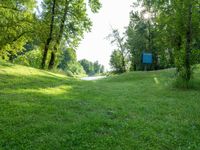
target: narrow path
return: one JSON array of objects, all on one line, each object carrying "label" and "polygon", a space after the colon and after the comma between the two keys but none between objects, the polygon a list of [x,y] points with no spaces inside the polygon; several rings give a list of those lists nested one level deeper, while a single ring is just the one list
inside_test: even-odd
[{"label": "narrow path", "polygon": [[107,77],[105,76],[97,76],[93,77],[85,77],[81,78],[81,80],[92,81],[93,80],[97,80],[102,79]]}]

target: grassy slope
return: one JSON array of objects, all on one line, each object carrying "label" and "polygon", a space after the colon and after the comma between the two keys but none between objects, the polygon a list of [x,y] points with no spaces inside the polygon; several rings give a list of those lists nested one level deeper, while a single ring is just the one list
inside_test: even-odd
[{"label": "grassy slope", "polygon": [[100,149],[105,150],[112,149],[123,150],[134,149],[150,149],[154,150],[177,149],[199,149],[200,143],[200,73],[196,73],[196,85],[195,89],[185,91],[176,89],[171,86],[173,75],[173,71],[169,70],[145,73],[140,72],[121,75],[98,81],[80,81],[60,75],[21,66],[6,64],[0,64],[0,149],[87,149]]}]

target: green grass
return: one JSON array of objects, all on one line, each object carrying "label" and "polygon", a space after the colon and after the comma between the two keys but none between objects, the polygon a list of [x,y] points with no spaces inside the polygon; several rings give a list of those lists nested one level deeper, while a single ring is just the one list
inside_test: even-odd
[{"label": "green grass", "polygon": [[173,88],[174,70],[167,70],[155,72],[143,72],[129,73],[97,81],[82,81],[61,75],[26,67],[4,63],[0,63],[0,149],[45,149],[90,150],[96,149],[101,150],[149,150],[200,150],[200,70],[194,74],[193,88],[188,90]]}]

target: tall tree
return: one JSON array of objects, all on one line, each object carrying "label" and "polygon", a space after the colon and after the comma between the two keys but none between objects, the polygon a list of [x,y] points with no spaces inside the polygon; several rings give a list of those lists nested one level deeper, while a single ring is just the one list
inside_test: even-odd
[{"label": "tall tree", "polygon": [[185,50],[186,50],[185,54],[186,52],[185,56],[186,54],[185,58],[185,62],[186,78],[186,82],[189,82],[191,78],[191,49],[192,33],[192,3],[193,2],[189,1],[188,8],[188,18],[187,22],[186,37],[186,45]]},{"label": "tall tree", "polygon": [[126,43],[127,43],[127,47],[131,55],[131,63],[132,61],[131,69],[134,70],[143,70],[143,64],[142,66],[141,56],[143,51],[147,51],[148,49],[148,42],[147,38],[148,36],[147,25],[141,16],[139,12],[133,12],[133,10],[130,14],[130,20],[129,25],[126,31],[127,38]]},{"label": "tall tree", "polygon": [[46,41],[44,49],[44,51],[42,59],[41,68],[44,69],[45,67],[45,65],[46,61],[49,48],[51,42],[53,37],[54,24],[55,18],[55,14],[56,0],[51,0],[53,1],[49,3],[51,7],[50,11],[51,17],[50,25],[49,30],[49,34]]},{"label": "tall tree", "polygon": [[55,44],[51,53],[51,56],[48,68],[51,69],[52,69],[55,63],[55,56],[56,58],[55,54],[56,55],[55,53],[57,52],[62,39],[62,36],[64,31],[64,27],[66,19],[68,9],[69,5],[70,0],[69,2],[69,0],[65,0],[65,3],[63,16],[60,23],[60,27],[58,35],[56,39],[56,40]]},{"label": "tall tree", "polygon": [[123,60],[120,50],[114,50],[111,55],[110,60],[110,64],[113,70],[117,73],[123,73],[124,71],[124,67],[122,61],[123,63]]},{"label": "tall tree", "polygon": [[127,50],[125,39],[125,36],[121,37],[119,32],[118,30],[114,30],[113,28],[111,35],[110,33],[107,37],[107,39],[111,40],[111,41],[112,44],[116,44],[119,54],[120,53],[121,57],[120,61],[121,59],[122,68],[122,72],[126,72],[127,70],[127,62],[128,54],[129,54]]},{"label": "tall tree", "polygon": [[[60,0],[55,6],[55,15],[57,19],[56,24],[52,27],[54,27],[56,32],[51,32],[55,34],[53,34],[52,42],[51,51],[50,61],[47,68],[51,69],[55,66],[56,54],[59,50],[61,41],[63,40],[66,42],[65,45],[70,45],[68,41],[76,41],[76,43],[80,43],[79,42],[83,37],[85,31],[90,31],[90,28],[92,24],[87,14],[87,9],[85,0],[73,0],[75,1],[69,0]],[[97,12],[101,5],[98,0],[92,1],[94,0],[89,0],[90,7],[92,11],[93,12]],[[44,62],[47,57],[44,57]],[[45,49],[44,51],[44,55],[46,53]],[[48,45],[48,41],[47,44],[45,45]]]},{"label": "tall tree", "polygon": [[[149,6],[151,6],[151,8],[156,15],[154,20],[155,24],[153,28],[156,34],[153,34],[153,46],[159,50],[157,54],[158,54],[158,61],[161,65],[163,60],[166,65],[163,66],[169,67],[175,65],[177,69],[178,75],[188,84],[192,74],[192,65],[195,64],[193,57],[196,57],[193,55],[193,51],[198,48],[197,44],[199,40],[200,30],[200,19],[199,10],[200,0],[170,0],[166,1],[154,0],[138,0],[139,5],[143,7],[148,10]],[[131,32],[134,34],[135,30],[129,30],[129,36],[132,37]],[[127,38],[130,39],[132,38]]]}]

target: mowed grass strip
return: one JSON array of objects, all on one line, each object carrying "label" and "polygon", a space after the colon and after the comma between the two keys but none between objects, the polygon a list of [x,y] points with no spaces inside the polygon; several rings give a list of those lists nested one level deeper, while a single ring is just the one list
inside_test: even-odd
[{"label": "mowed grass strip", "polygon": [[0,63],[0,149],[52,149],[87,150],[91,149],[106,150],[131,150],[135,149],[144,150],[170,150],[174,149],[181,150],[198,150],[200,147],[200,71],[195,72],[193,82],[194,88],[187,90],[176,89],[173,85],[175,72],[173,69],[153,72],[142,72],[128,73],[117,76],[109,77],[106,79],[95,81],[84,81],[49,72],[12,64]]}]

